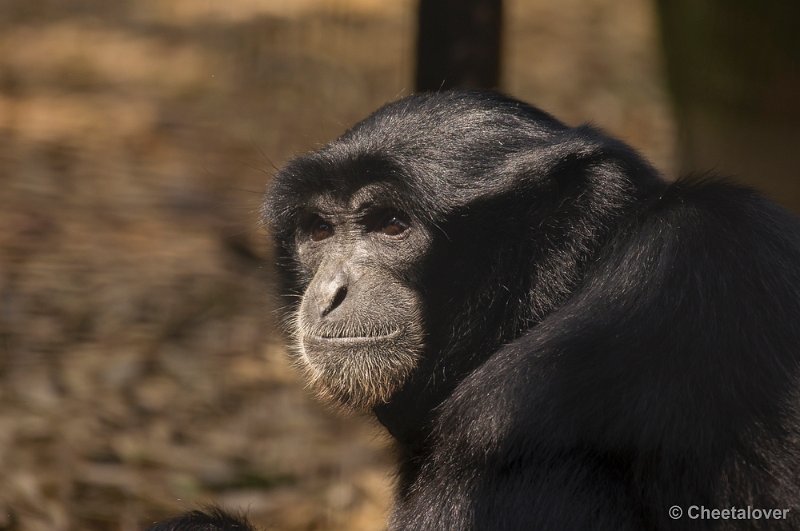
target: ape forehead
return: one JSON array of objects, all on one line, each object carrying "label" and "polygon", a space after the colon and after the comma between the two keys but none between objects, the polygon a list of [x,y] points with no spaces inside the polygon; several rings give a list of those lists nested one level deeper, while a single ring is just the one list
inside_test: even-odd
[{"label": "ape forehead", "polygon": [[401,200],[396,186],[387,182],[366,183],[354,188],[343,188],[321,190],[307,199],[307,209],[323,214],[332,214],[344,212],[357,214],[366,212],[374,208],[396,206]]},{"label": "ape forehead", "polygon": [[292,175],[290,184],[294,186],[297,199],[304,203],[323,202],[356,209],[363,203],[393,203],[402,202],[409,194],[416,177],[410,174],[415,170],[411,164],[403,163],[394,153],[388,152],[375,153],[355,148],[341,152],[321,151],[308,156],[301,162],[299,170]]},{"label": "ape forehead", "polygon": [[420,181],[408,175],[410,168],[399,163],[389,154],[382,155],[353,151],[344,153],[330,145],[322,150],[308,154],[292,161],[276,175],[267,192],[263,210],[263,219],[272,232],[279,237],[289,234],[309,211],[321,214],[345,210],[354,212],[376,206],[397,208],[419,219],[425,219],[435,206],[430,194],[421,194],[415,185]]}]

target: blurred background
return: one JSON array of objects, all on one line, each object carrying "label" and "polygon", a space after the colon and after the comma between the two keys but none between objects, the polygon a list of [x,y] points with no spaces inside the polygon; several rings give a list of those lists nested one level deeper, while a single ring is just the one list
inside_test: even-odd
[{"label": "blurred background", "polygon": [[156,519],[211,502],[247,511],[255,523],[276,530],[382,530],[392,495],[390,442],[373,420],[336,415],[311,399],[286,361],[271,308],[272,266],[267,236],[258,228],[257,211],[266,181],[289,157],[321,145],[385,102],[421,89],[457,86],[494,87],[537,105],[574,126],[589,120],[641,150],[669,179],[690,170],[713,170],[737,176],[792,209],[800,209],[800,182],[794,159],[800,146],[800,43],[794,26],[800,18],[797,2],[741,0],[434,0],[0,0],[0,531],[139,530]]}]

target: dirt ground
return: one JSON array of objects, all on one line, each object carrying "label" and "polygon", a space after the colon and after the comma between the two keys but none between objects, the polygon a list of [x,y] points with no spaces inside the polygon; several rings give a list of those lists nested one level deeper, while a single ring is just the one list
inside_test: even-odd
[{"label": "dirt ground", "polygon": [[[140,530],[153,520],[210,502],[248,512],[255,523],[276,530],[381,530],[391,499],[391,443],[374,421],[335,414],[313,400],[286,361],[274,321],[270,250],[256,219],[262,191],[276,165],[333,137],[383,102],[411,92],[415,4],[410,0],[230,0],[222,3],[191,0],[5,0],[0,17],[0,531]],[[574,123],[590,120],[639,148],[668,173],[672,171],[673,127],[662,83],[650,4],[643,0],[567,0],[561,2],[507,1],[503,89]]]}]

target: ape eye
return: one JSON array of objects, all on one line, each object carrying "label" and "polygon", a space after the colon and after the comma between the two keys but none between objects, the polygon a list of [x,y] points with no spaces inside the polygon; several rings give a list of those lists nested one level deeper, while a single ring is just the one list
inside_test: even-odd
[{"label": "ape eye", "polygon": [[410,227],[406,217],[402,213],[394,211],[384,213],[379,219],[380,220],[374,230],[375,230],[389,236],[397,236],[403,233]]},{"label": "ape eye", "polygon": [[310,238],[314,241],[318,241],[326,239],[333,235],[334,230],[333,225],[322,218],[318,216],[314,216],[309,225],[309,230]]},{"label": "ape eye", "polygon": [[392,217],[388,219],[380,231],[383,233],[390,236],[395,236],[400,234],[404,232],[408,228],[408,224],[403,221],[396,216],[392,216]]}]

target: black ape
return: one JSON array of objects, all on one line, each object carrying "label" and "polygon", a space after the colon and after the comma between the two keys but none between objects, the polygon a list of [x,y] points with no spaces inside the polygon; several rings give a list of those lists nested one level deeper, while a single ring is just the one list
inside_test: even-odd
[{"label": "black ape", "polygon": [[517,529],[800,529],[800,222],[752,191],[710,178],[666,183],[634,150],[588,126],[572,128],[521,102],[487,93],[448,92],[413,96],[386,106],[322,149],[291,161],[274,179],[263,212],[277,241],[286,291],[300,301],[290,310],[296,359],[320,395],[349,407],[373,410],[403,448],[397,499],[389,528],[418,530]]}]

